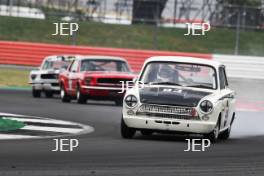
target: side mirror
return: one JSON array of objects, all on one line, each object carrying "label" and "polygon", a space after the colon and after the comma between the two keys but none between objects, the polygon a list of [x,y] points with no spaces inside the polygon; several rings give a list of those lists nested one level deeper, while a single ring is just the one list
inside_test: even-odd
[{"label": "side mirror", "polygon": [[136,78],[132,78],[134,79],[132,80],[134,84],[138,79],[138,77],[134,77]]}]

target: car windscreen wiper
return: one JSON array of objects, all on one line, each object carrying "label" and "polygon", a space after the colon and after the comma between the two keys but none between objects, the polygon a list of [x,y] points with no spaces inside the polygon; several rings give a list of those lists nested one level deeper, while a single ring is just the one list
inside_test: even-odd
[{"label": "car windscreen wiper", "polygon": [[200,88],[213,89],[213,87],[204,85],[202,84],[194,84],[192,85],[188,85],[185,87],[193,87]]},{"label": "car windscreen wiper", "polygon": [[177,83],[171,82],[149,82],[149,84],[154,85],[171,85],[182,86],[182,85]]}]

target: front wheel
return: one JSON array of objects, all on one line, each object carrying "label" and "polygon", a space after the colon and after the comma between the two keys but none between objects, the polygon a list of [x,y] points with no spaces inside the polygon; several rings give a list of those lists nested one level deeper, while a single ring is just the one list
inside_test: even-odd
[{"label": "front wheel", "polygon": [[68,96],[66,91],[63,85],[61,87],[60,94],[62,102],[70,102],[71,100],[69,96]]},{"label": "front wheel", "polygon": [[46,98],[52,98],[53,96],[53,92],[49,91],[45,91],[45,94]]},{"label": "front wheel", "polygon": [[32,96],[35,98],[40,98],[41,96],[41,91],[39,90],[37,90],[33,88],[32,91]]},{"label": "front wheel", "polygon": [[133,138],[133,137],[135,134],[136,130],[127,126],[124,121],[122,116],[121,123],[121,136],[124,138],[129,139]]},{"label": "front wheel", "polygon": [[145,136],[151,136],[153,133],[153,131],[149,130],[141,130],[141,134]]},{"label": "front wheel", "polygon": [[211,133],[204,135],[213,143],[217,142],[218,136],[219,138],[220,125],[220,121],[219,119],[216,125]]},{"label": "front wheel", "polygon": [[229,128],[227,129],[219,135],[219,139],[226,140],[230,137],[230,135],[232,127],[233,122],[235,118],[235,114],[233,114],[231,122]]},{"label": "front wheel", "polygon": [[76,94],[77,98],[77,102],[80,104],[85,104],[87,100],[87,98],[83,93],[82,95],[81,88],[78,86]]},{"label": "front wheel", "polygon": [[123,104],[123,100],[122,99],[119,99],[115,100],[116,107],[117,106],[122,106]]},{"label": "front wheel", "polygon": [[219,135],[219,139],[226,140],[230,137],[231,129],[231,125],[230,127],[220,134]]}]

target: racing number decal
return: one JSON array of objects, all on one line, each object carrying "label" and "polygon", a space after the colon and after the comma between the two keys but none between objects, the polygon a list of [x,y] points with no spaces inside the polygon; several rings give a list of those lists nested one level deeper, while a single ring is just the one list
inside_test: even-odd
[{"label": "racing number decal", "polygon": [[73,74],[71,73],[69,73],[69,79],[68,84],[70,92],[72,90],[72,86],[73,80],[72,82]]},{"label": "racing number decal", "polygon": [[69,85],[69,90],[72,90],[72,80],[70,78],[68,84],[69,84],[68,87]]}]

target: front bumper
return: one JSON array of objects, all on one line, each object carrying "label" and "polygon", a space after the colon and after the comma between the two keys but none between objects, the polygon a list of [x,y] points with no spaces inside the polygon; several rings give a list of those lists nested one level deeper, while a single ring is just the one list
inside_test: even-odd
[{"label": "front bumper", "polygon": [[174,119],[151,117],[143,116],[145,117],[139,116],[123,116],[124,121],[126,125],[132,128],[139,129],[148,129],[160,131],[169,131],[180,132],[193,133],[206,134],[212,132],[216,124],[215,122],[206,121],[198,120],[186,120]]},{"label": "front bumper", "polygon": [[48,82],[50,83],[45,82],[45,83],[43,82],[41,83],[29,83],[31,84],[33,89],[37,90],[46,91],[60,91],[60,87],[58,82]]},{"label": "front bumper", "polygon": [[122,92],[123,91],[122,87],[114,87],[100,86],[82,86],[83,89],[87,89],[102,90],[110,90]]},{"label": "front bumper", "polygon": [[123,89],[119,87],[111,87],[95,86],[82,86],[82,93],[87,95],[91,97],[96,97],[98,98],[103,97],[107,97],[111,99],[112,98],[123,98],[125,92],[123,92]]}]

